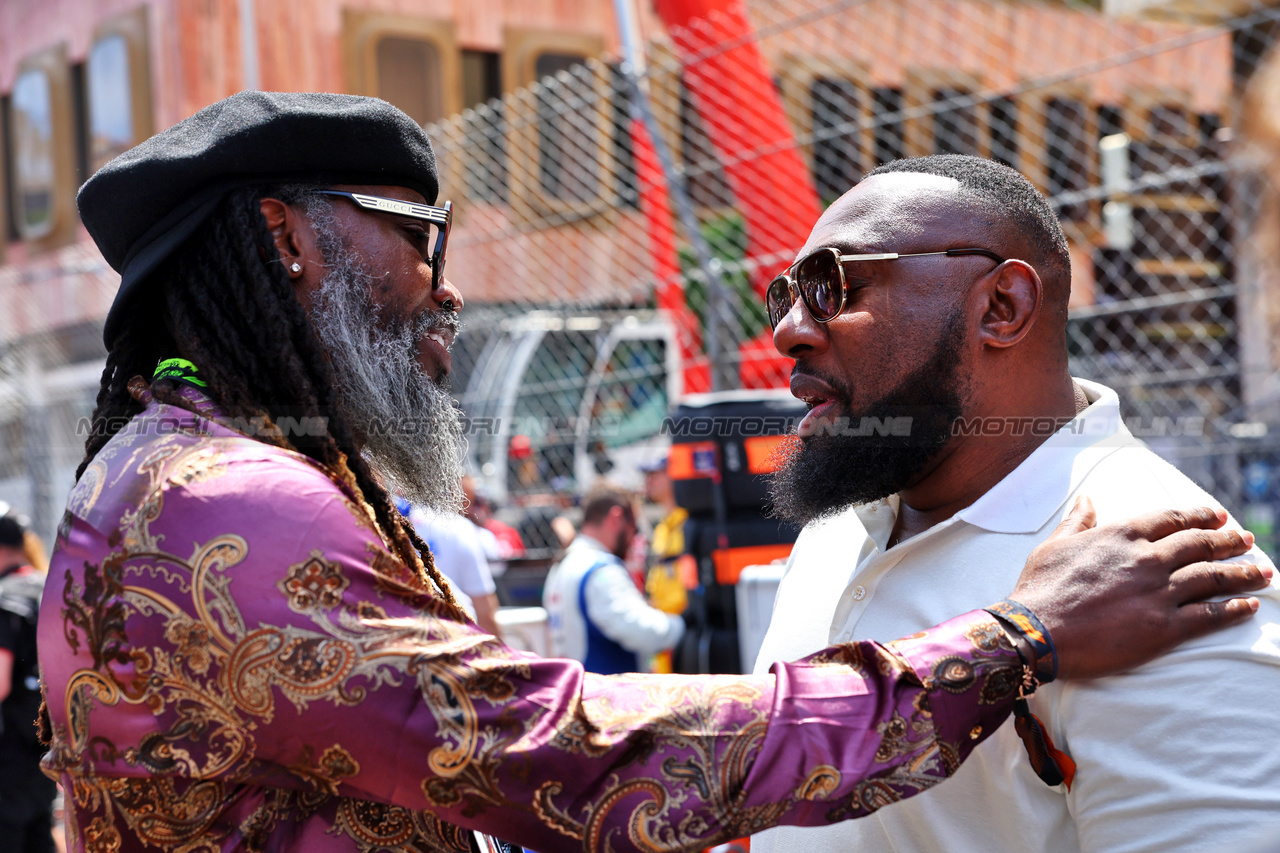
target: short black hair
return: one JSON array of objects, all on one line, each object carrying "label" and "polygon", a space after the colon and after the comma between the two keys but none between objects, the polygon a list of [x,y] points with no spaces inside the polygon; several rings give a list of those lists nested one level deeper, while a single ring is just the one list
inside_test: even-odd
[{"label": "short black hair", "polygon": [[[1038,257],[1028,258],[1046,284],[1060,300],[1063,314],[1070,289],[1071,269],[1067,240],[1057,216],[1043,195],[1018,171],[992,160],[966,155],[942,154],[891,161],[875,168],[865,177],[902,172],[931,174],[954,179],[960,183],[963,191],[986,208],[995,220],[1007,225],[1009,238],[1022,238]],[[998,251],[1000,247],[983,247]]]}]

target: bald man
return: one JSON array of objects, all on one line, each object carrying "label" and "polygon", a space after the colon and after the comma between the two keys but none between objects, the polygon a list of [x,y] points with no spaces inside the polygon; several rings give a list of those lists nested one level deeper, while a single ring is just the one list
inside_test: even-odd
[{"label": "bald man", "polygon": [[[772,484],[779,512],[805,526],[788,566],[759,658],[762,667],[862,635],[886,639],[926,627],[951,610],[986,599],[1017,575],[1029,551],[1046,538],[1080,497],[1091,499],[1102,522],[1158,508],[1188,508],[1213,499],[1128,433],[1114,391],[1068,373],[1066,326],[1071,271],[1066,239],[1047,201],[1015,170],[978,158],[948,155],[898,161],[881,167],[825,211],[793,265],[772,283],[768,296],[776,347],[796,361],[790,389],[811,406],[798,431],[803,438]],[[1027,703],[1063,754],[1038,773],[1012,726],[983,742],[956,777],[967,781],[837,827],[773,830],[758,837],[753,851],[1025,851],[1053,853],[1230,849],[1280,812],[1280,751],[1268,747],[1280,725],[1280,604],[1274,586],[1263,592],[1258,620],[1191,644],[1125,675],[1041,689]],[[1243,559],[1270,564],[1256,548]]]}]

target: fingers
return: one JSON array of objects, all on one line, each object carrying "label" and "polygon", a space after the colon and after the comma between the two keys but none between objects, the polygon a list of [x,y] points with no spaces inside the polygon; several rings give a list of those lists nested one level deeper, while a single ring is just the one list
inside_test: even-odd
[{"label": "fingers", "polygon": [[1077,533],[1093,528],[1096,524],[1096,512],[1090,499],[1082,494],[1076,501],[1067,515],[1055,529],[1048,539],[1052,539]]},{"label": "fingers", "polygon": [[1153,543],[1156,554],[1169,564],[1170,569],[1196,562],[1220,561],[1244,554],[1253,546],[1254,536],[1247,531],[1235,529],[1208,530],[1204,529],[1190,529],[1175,532]]},{"label": "fingers", "polygon": [[1174,509],[1157,511],[1145,514],[1115,525],[1119,530],[1130,532],[1136,536],[1151,541],[1156,541],[1182,530],[1197,529],[1217,529],[1226,523],[1227,516],[1225,510],[1209,507],[1198,507],[1190,509]]},{"label": "fingers", "polygon": [[1269,584],[1274,574],[1272,567],[1249,564],[1200,562],[1178,570],[1170,578],[1170,586],[1179,605],[1186,605],[1206,598],[1238,594],[1262,589]]},{"label": "fingers", "polygon": [[1247,620],[1259,609],[1259,599],[1251,597],[1245,597],[1221,601],[1199,602],[1184,605],[1180,608],[1177,620],[1179,627],[1179,641],[1184,641],[1216,631]]}]

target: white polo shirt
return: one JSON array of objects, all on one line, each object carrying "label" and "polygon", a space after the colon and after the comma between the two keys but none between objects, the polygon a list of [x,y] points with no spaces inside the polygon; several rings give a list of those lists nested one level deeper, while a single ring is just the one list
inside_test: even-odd
[{"label": "white polo shirt", "polygon": [[[823,828],[775,828],[753,838],[753,853],[919,851],[946,853],[1123,853],[1238,849],[1280,816],[1280,591],[1273,585],[1261,594],[1261,610],[1247,623],[1189,643],[1132,672],[1095,681],[1054,683],[1040,689],[1030,703],[1056,743],[1079,767],[1071,791],[1048,787],[1035,775],[1011,721],[978,747],[953,778],[919,797],[886,806],[868,817]],[[1100,525],[1161,508],[1218,505],[1211,497],[1131,435],[1121,420],[1117,395],[1106,387],[1076,379],[1091,401],[1087,410],[1034,451],[1022,464],[975,503],[927,531],[886,550],[897,512],[897,496],[809,525],[802,531],[782,580],[756,671],[853,638],[888,641],[999,600],[1011,592],[1031,550],[1051,533],[1079,494],[1093,499]],[[1256,547],[1247,558],[1270,563]]]}]

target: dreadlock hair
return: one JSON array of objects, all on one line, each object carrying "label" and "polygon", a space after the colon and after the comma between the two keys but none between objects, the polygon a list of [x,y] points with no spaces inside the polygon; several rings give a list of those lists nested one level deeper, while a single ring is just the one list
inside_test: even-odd
[{"label": "dreadlock hair", "polygon": [[[381,532],[407,567],[419,575],[460,618],[464,614],[436,567],[430,549],[399,511],[356,447],[351,430],[334,399],[334,378],[304,310],[295,295],[258,202],[266,196],[321,211],[327,201],[302,185],[245,187],[227,195],[207,224],[158,270],[152,300],[137,300],[133,318],[109,348],[84,458],[76,473],[77,481],[104,444],[144,407],[129,390],[136,377],[150,377],[159,359],[177,354],[197,364],[209,394],[234,422],[259,425],[257,438],[279,447],[294,450],[318,461],[371,511]],[[314,434],[287,436],[276,424],[285,416],[321,418],[326,430],[295,430]],[[160,379],[149,386],[155,400],[192,410],[172,380]]]}]

